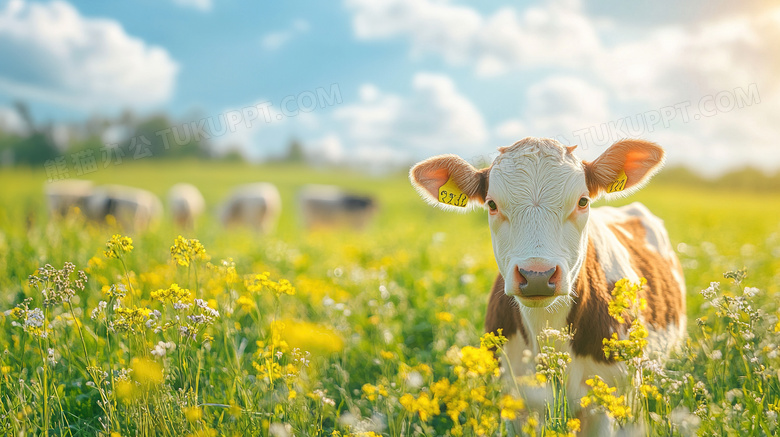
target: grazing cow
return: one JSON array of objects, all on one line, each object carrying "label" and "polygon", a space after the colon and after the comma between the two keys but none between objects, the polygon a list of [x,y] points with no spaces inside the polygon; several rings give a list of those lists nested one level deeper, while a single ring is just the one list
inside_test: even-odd
[{"label": "grazing cow", "polygon": [[190,228],[194,227],[195,219],[203,213],[205,209],[205,201],[198,188],[193,185],[186,183],[180,183],[172,186],[168,193],[168,201],[171,214],[176,225],[183,228]]},{"label": "grazing cow", "polygon": [[[624,364],[605,358],[601,341],[617,331],[624,338],[627,326],[618,324],[607,312],[614,283],[623,277],[637,283],[642,276],[648,282],[640,294],[648,303],[640,318],[649,330],[648,352],[661,357],[680,342],[686,333],[685,286],[681,267],[661,221],[638,202],[619,208],[605,207],[590,209],[590,203],[599,198],[612,198],[639,190],[663,165],[664,151],[652,142],[627,139],[615,143],[593,162],[585,162],[575,157],[573,147],[565,147],[553,139],[525,138],[511,146],[500,148],[500,153],[489,168],[478,170],[456,155],[444,155],[431,158],[415,165],[409,174],[412,184],[427,202],[452,210],[463,210],[476,205],[487,206],[495,258],[500,272],[491,291],[486,318],[486,331],[491,332],[500,329],[509,340],[505,347],[513,371],[517,376],[532,372],[534,363],[524,364],[523,355],[527,349],[535,356],[540,350],[536,336],[546,327],[557,329],[571,327],[574,336],[567,346],[571,357],[567,389],[570,407],[579,408],[579,399],[588,392],[586,380],[598,374],[613,386],[627,373]],[[606,416],[590,410],[577,412],[583,421],[583,435],[608,435],[610,425]]]},{"label": "grazing cow", "polygon": [[310,229],[345,226],[355,229],[364,229],[370,221],[376,210],[375,201],[370,197],[348,193],[335,186],[310,185],[301,189],[299,196],[300,207],[304,222],[304,227]]},{"label": "grazing cow", "polygon": [[46,184],[45,191],[49,212],[52,217],[59,216],[64,216],[76,208],[81,211],[85,211],[88,199],[92,194],[94,184],[90,181],[71,179],[67,179]]},{"label": "grazing cow", "polygon": [[220,213],[220,220],[225,227],[248,226],[257,231],[265,233],[270,232],[275,226],[281,212],[281,198],[275,185],[268,183],[253,183],[240,186],[234,189],[228,200],[222,205]]},{"label": "grazing cow", "polygon": [[162,204],[158,197],[151,192],[141,189],[117,185],[106,185],[95,188],[88,200],[86,210],[88,218],[101,222],[109,216],[113,217],[121,227],[129,231],[140,231],[145,230],[157,223],[162,215],[163,209]]}]

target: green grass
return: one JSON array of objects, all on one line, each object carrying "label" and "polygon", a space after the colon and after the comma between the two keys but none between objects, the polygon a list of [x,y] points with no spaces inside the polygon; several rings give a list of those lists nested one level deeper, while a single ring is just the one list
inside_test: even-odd
[{"label": "green grass", "polygon": [[[477,353],[481,332],[488,291],[496,272],[485,211],[451,214],[429,207],[417,196],[402,173],[373,178],[348,171],[331,171],[294,167],[190,162],[180,164],[156,162],[118,166],[89,175],[98,183],[118,183],[148,189],[162,197],[173,183],[188,181],[202,189],[209,211],[185,237],[199,239],[210,257],[183,267],[171,261],[170,248],[179,233],[166,220],[154,231],[132,235],[134,249],[119,260],[104,258],[105,242],[118,230],[87,223],[78,217],[50,224],[44,208],[44,171],[13,169],[0,172],[0,311],[10,310],[30,296],[29,309],[41,308],[50,331],[46,339],[12,324],[24,322],[10,313],[0,316],[0,430],[9,434],[90,435],[183,435],[201,433],[281,435],[287,425],[295,435],[355,434],[370,430],[386,435],[472,435],[504,433],[507,425],[498,416],[511,410],[494,375],[458,373],[466,354]],[[666,181],[613,204],[641,201],[663,219],[684,266],[688,291],[689,345],[669,363],[664,375],[642,375],[660,389],[659,400],[626,393],[635,411],[627,426],[644,418],[646,433],[684,435],[697,425],[703,435],[767,435],[774,432],[780,400],[776,299],[780,288],[780,197],[775,193],[721,192],[682,186]],[[300,225],[295,198],[298,189],[308,183],[333,184],[376,195],[381,209],[366,232],[337,231],[305,232]],[[280,188],[284,208],[277,231],[267,236],[221,229],[213,217],[218,204],[236,184],[269,180]],[[28,284],[28,276],[48,263],[60,270],[66,261],[87,272],[89,280],[70,302],[44,305],[42,293]],[[195,306],[180,310],[152,298],[152,292],[170,287],[175,282],[220,311],[220,317],[198,326],[194,341],[179,334],[187,315],[203,314]],[[546,419],[522,408],[514,412],[531,433],[568,432],[566,412],[552,406]],[[105,290],[119,282],[133,287],[117,311]],[[749,277],[737,285],[723,278],[723,272],[746,267]],[[149,317],[146,309],[160,311],[162,331],[143,325]],[[150,353],[162,341],[177,344],[164,358]],[[723,282],[717,298],[699,294],[714,280]],[[297,289],[294,295],[273,292],[284,278]],[[89,317],[100,301],[108,301],[106,317]],[[761,289],[756,297],[740,297],[745,285]],[[221,260],[234,263],[238,279],[234,282]],[[453,416],[449,402],[463,401],[467,407]],[[258,287],[256,275],[269,271],[270,282]],[[293,347],[309,349],[308,367]],[[553,387],[559,369],[544,369]],[[134,325],[131,312],[135,306],[143,323]],[[442,391],[445,378],[452,391]]]}]

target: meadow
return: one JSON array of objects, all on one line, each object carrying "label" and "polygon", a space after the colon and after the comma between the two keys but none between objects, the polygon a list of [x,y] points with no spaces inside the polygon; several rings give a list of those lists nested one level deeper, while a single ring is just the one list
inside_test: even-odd
[{"label": "meadow", "polygon": [[[202,190],[210,210],[190,232],[176,229],[166,220],[149,232],[129,234],[110,224],[87,223],[77,212],[56,223],[48,219],[42,194],[46,176],[41,170],[3,169],[0,173],[0,429],[5,435],[158,435],[367,436],[438,435],[576,435],[580,426],[567,406],[557,402],[544,412],[528,411],[522,399],[502,394],[494,348],[502,339],[482,335],[488,293],[496,272],[484,210],[463,214],[444,213],[423,203],[402,173],[371,177],[348,171],[194,161],[182,163],[153,162],[113,167],[88,175],[98,183],[119,183],[147,189],[163,198],[171,184],[190,181]],[[688,291],[688,343],[663,366],[653,365],[636,352],[626,358],[636,377],[619,390],[595,382],[587,401],[603,408],[632,435],[775,435],[780,407],[780,327],[777,302],[780,291],[780,195],[712,189],[662,177],[635,195],[611,205],[641,201],[664,221],[684,267]],[[381,207],[369,230],[303,231],[294,198],[299,187],[312,182],[334,184],[375,195]],[[233,186],[250,181],[273,181],[282,193],[283,211],[277,230],[269,235],[220,228],[212,212]],[[546,354],[538,361],[537,372],[518,383],[549,386],[559,394],[567,358],[556,351],[552,332]],[[505,419],[516,419],[523,425],[514,431]]]}]

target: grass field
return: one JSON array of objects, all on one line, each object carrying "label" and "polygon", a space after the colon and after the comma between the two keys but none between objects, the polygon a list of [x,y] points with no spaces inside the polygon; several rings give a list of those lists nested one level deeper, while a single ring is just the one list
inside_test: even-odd
[{"label": "grass field", "polygon": [[[174,182],[189,181],[201,188],[210,210],[194,230],[182,233],[184,239],[198,239],[206,253],[192,240],[178,240],[179,262],[172,259],[171,248],[180,233],[165,220],[158,229],[132,237],[132,251],[115,245],[115,257],[105,257],[106,242],[122,230],[87,223],[75,215],[59,223],[50,223],[43,206],[44,171],[4,170],[0,173],[0,351],[0,430],[10,435],[371,435],[496,435],[508,432],[504,418],[519,417],[524,435],[573,435],[578,427],[567,408],[552,404],[546,413],[527,411],[519,400],[501,394],[493,356],[480,343],[487,293],[496,273],[485,211],[453,215],[428,207],[414,192],[403,173],[375,178],[343,171],[193,162],[177,165],[155,162],[96,171],[93,180],[147,188],[162,197]],[[780,287],[780,197],[777,193],[717,192],[666,182],[653,185],[621,203],[641,201],[664,221],[685,269],[688,292],[689,343],[660,370],[634,359],[642,380],[613,393],[595,388],[591,397],[631,431],[653,435],[774,435],[780,406],[780,341],[777,298]],[[311,182],[333,184],[376,195],[381,211],[366,232],[333,231],[303,232],[295,203],[296,189]],[[283,196],[283,213],[277,231],[267,236],[220,229],[212,213],[234,185],[251,181],[274,181]],[[30,284],[28,277],[47,264],[60,271],[68,261],[87,274],[86,284],[76,284],[77,273],[48,271],[49,279]],[[526,382],[556,387],[566,372],[540,362],[539,377]],[[725,279],[723,273],[745,267],[747,278]]]}]

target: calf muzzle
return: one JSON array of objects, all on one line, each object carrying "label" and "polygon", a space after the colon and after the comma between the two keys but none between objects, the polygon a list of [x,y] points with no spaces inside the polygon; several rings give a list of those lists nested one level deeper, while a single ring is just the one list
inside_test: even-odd
[{"label": "calf muzzle", "polygon": [[527,269],[517,266],[515,269],[515,273],[520,295],[524,297],[536,297],[553,296],[556,292],[561,276],[561,269],[557,265],[547,270],[541,271]]}]

